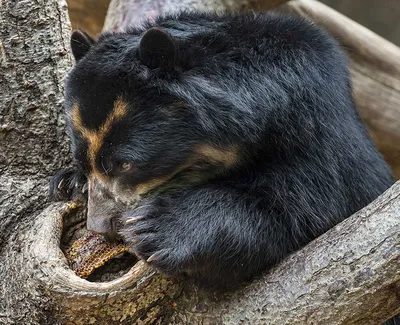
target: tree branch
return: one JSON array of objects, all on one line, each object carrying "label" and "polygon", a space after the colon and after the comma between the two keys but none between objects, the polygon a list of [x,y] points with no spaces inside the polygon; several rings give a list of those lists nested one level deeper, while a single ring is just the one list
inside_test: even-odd
[{"label": "tree branch", "polygon": [[[29,237],[33,240],[26,259],[32,263],[31,268],[37,270],[35,276],[47,289],[60,319],[68,319],[74,324],[85,324],[93,320],[98,324],[116,324],[125,318],[129,324],[138,322],[145,315],[144,324],[202,324],[206,321],[212,324],[257,324],[282,325],[286,324],[373,325],[379,324],[400,311],[400,274],[399,270],[400,252],[400,181],[371,204],[315,240],[259,279],[232,293],[218,295],[201,291],[158,275],[140,261],[127,275],[109,283],[91,283],[79,278],[67,267],[65,259],[59,249],[62,219],[75,211],[70,209],[62,208],[62,213],[54,218],[61,205],[53,205],[40,215]],[[48,234],[57,233],[49,239]]]}]

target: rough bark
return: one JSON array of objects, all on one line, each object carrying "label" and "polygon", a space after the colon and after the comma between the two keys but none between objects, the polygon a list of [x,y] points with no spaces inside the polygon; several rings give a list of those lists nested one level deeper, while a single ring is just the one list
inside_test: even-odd
[{"label": "rough bark", "polygon": [[1,276],[0,295],[0,324],[32,324],[41,322],[40,309],[46,307],[48,297],[41,295],[37,288],[30,280],[34,271],[26,267],[26,257],[20,252],[26,246],[25,235],[39,212],[46,204],[48,176],[69,162],[70,157],[61,109],[64,78],[67,70],[72,63],[69,53],[69,36],[70,30],[65,1],[49,0],[45,1],[3,1],[0,5],[0,193],[0,272]]},{"label": "rough bark", "polygon": [[[49,204],[46,199],[48,177],[56,170],[68,164],[70,156],[61,111],[63,80],[71,63],[68,51],[69,28],[65,3],[58,0],[26,0],[17,2],[8,0],[0,5],[0,149],[0,275],[0,324],[253,324],[352,324],[375,325],[399,311],[400,301],[400,274],[399,270],[400,230],[400,183],[396,184],[385,194],[369,206],[305,247],[259,279],[239,290],[226,294],[211,294],[161,276],[140,262],[124,277],[108,283],[94,284],[76,277],[68,267],[59,247],[63,219],[80,208],[64,204]],[[373,104],[378,108],[387,105],[389,109],[397,107],[399,90],[387,73],[400,67],[393,61],[390,66],[377,64],[399,49],[391,47],[393,52],[381,52],[382,59],[364,67],[366,76],[370,75],[369,69],[379,76],[383,74],[394,83],[388,85],[385,79],[371,78],[374,86],[392,90],[393,97],[380,96],[382,102]],[[199,1],[199,8],[218,8],[237,9],[250,4],[242,2],[221,2],[214,0],[208,4]],[[352,61],[363,61],[363,53],[371,53],[361,47],[360,55]],[[298,1],[313,6],[314,2]]]},{"label": "rough bark", "polygon": [[22,253],[29,262],[28,268],[36,270],[35,277],[42,283],[51,299],[48,303],[54,306],[53,316],[63,324],[141,324],[213,324],[217,325],[255,324],[282,325],[286,324],[355,325],[377,325],[400,311],[400,272],[399,268],[400,254],[400,181],[375,202],[318,238],[259,279],[231,293],[221,294],[208,293],[161,276],[140,262],[126,275],[109,283],[91,283],[77,277],[68,267],[59,247],[62,220],[79,208],[59,204],[50,206],[39,215],[27,238],[29,245]]}]

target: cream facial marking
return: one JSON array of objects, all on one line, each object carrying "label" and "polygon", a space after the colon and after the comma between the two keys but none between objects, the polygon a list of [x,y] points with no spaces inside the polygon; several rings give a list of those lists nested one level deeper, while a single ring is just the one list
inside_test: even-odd
[{"label": "cream facial marking", "polygon": [[97,155],[102,145],[103,145],[105,136],[109,133],[113,124],[118,121],[122,119],[126,115],[128,111],[128,104],[121,99],[123,98],[119,98],[115,101],[113,109],[108,115],[104,123],[100,127],[99,129],[95,131],[87,129],[83,124],[78,104],[74,105],[70,114],[70,116],[74,129],[82,134],[83,138],[87,140],[88,144],[88,157],[92,170],[94,174],[101,179],[105,179],[105,174],[96,169],[95,163]]}]

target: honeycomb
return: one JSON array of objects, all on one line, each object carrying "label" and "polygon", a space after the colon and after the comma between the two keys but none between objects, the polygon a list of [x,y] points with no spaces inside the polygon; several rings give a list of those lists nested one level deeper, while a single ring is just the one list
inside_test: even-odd
[{"label": "honeycomb", "polygon": [[87,232],[85,235],[74,241],[70,248],[66,251],[66,256],[71,268],[72,268],[79,277],[86,279],[96,269],[102,266],[107,262],[120,254],[128,251],[127,246],[120,243],[107,241],[104,236],[94,233]]}]

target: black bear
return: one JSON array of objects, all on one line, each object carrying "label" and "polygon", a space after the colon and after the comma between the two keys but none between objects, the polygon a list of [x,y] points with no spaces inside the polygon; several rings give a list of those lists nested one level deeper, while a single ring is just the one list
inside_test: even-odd
[{"label": "black bear", "polygon": [[249,14],[227,14],[181,13],[163,17],[142,27],[119,33],[104,33],[96,42],[83,32],[74,32],[71,39],[72,51],[77,62],[67,78],[65,105],[76,168],[62,171],[54,177],[51,191],[54,198],[65,198],[76,195],[78,186],[88,181],[88,228],[112,237],[122,236],[136,255],[164,273],[175,276],[185,276],[206,287],[230,287],[265,270],[372,201],[393,183],[391,172],[372,142],[355,109],[346,58],[336,41],[319,28],[300,18],[286,17],[271,13]]}]

